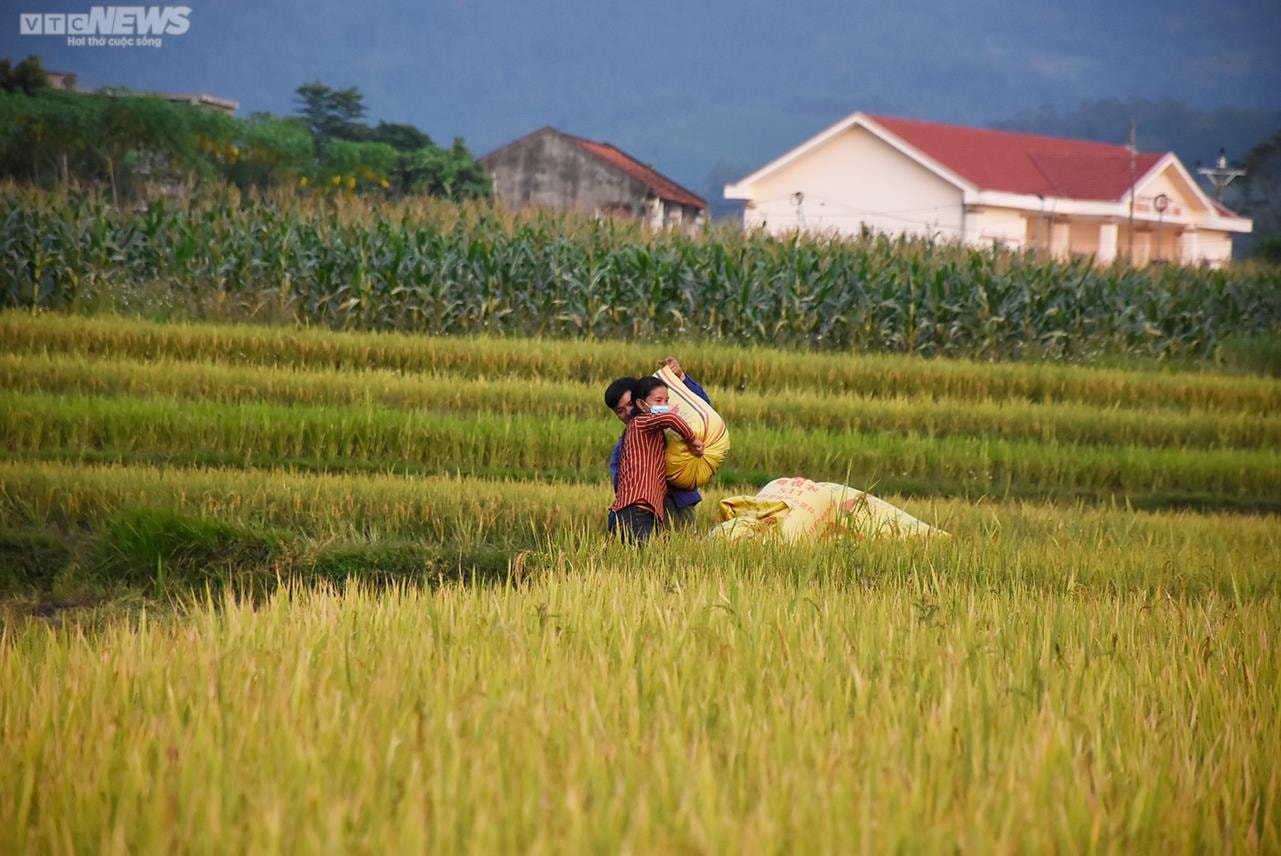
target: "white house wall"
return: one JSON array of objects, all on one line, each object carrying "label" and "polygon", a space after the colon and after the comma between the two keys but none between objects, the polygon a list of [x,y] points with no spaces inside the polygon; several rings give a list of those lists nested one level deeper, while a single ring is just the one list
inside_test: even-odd
[{"label": "white house wall", "polygon": [[[772,233],[803,229],[858,234],[863,226],[895,235],[904,233],[955,240],[962,235],[962,191],[926,169],[858,126],[838,134],[821,146],[754,183],[750,188],[752,200],[743,217],[747,228],[761,227]],[[804,195],[799,206],[793,200],[797,191]]]},{"label": "white house wall", "polygon": [[[1175,221],[1183,223],[1201,223],[1208,219],[1211,213],[1197,195],[1189,190],[1183,180],[1171,165],[1138,188],[1135,200],[1135,215],[1142,218],[1161,219],[1167,222]],[[1163,193],[1170,201],[1163,218],[1159,218],[1159,213],[1155,210],[1154,203],[1155,198]]]},{"label": "white house wall", "polygon": [[1196,255],[1196,259],[1185,259],[1190,263],[1197,261],[1203,261],[1215,267],[1230,261],[1232,253],[1230,233],[1218,231],[1199,231],[1196,236],[1194,245],[1191,238],[1185,238],[1185,246]]},{"label": "white house wall", "polygon": [[1075,221],[1070,224],[1070,253],[1076,255],[1088,255],[1093,256],[1098,254],[1100,242],[1100,223],[1096,221]]},{"label": "white house wall", "polygon": [[965,239],[967,243],[977,246],[989,247],[993,244],[1017,250],[1024,248],[1028,240],[1028,219],[1022,212],[1003,208],[978,208],[967,210],[965,217]]},{"label": "white house wall", "polygon": [[[1170,165],[1140,186],[1135,199],[1136,219],[1147,222],[1148,234],[1146,258],[1172,260],[1187,264],[1203,263],[1218,266],[1231,260],[1231,234],[1216,228],[1207,228],[1207,224],[1215,215],[1174,166]],[[1170,201],[1164,215],[1157,213],[1153,204],[1156,197],[1164,193]],[[1161,226],[1159,241],[1156,236],[1154,220]],[[1136,264],[1146,260],[1136,251]]]}]

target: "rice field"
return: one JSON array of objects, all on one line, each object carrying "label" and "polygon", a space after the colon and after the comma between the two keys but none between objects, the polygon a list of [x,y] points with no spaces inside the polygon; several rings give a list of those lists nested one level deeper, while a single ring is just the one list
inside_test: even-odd
[{"label": "rice field", "polygon": [[[676,345],[482,336],[435,336],[8,312],[0,313],[0,802],[0,852],[444,851],[449,852],[1105,851],[1281,853],[1281,584],[1281,379],[1215,371],[982,362],[711,343],[675,350],[727,419],[734,449],[698,510],[698,528],[632,551],[605,538],[609,453],[620,427],[599,399],[612,376],[645,372]],[[804,546],[707,542],[718,500],[796,474],[868,488],[954,537],[929,543],[835,540]]]}]

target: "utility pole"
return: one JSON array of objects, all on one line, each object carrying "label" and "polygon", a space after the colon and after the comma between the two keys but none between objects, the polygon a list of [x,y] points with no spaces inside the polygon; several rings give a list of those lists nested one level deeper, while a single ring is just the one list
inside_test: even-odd
[{"label": "utility pole", "polygon": [[1222,203],[1223,190],[1233,179],[1246,175],[1246,171],[1241,169],[1234,169],[1229,167],[1225,149],[1221,148],[1214,168],[1197,167],[1197,172],[1202,175],[1207,176],[1216,189],[1216,200]]},{"label": "utility pole", "polygon": [[1164,213],[1169,205],[1169,198],[1166,194],[1162,193],[1154,197],[1153,206],[1158,213],[1158,225],[1156,235],[1156,248],[1154,256],[1154,261],[1161,261],[1162,257],[1162,249],[1161,244]]},{"label": "utility pole", "polygon": [[1129,134],[1128,149],[1130,157],[1129,165],[1130,177],[1130,193],[1127,231],[1128,237],[1127,257],[1129,262],[1133,266],[1135,185],[1136,179],[1136,156],[1137,152],[1135,120],[1131,118],[1129,126]]},{"label": "utility pole", "polygon": [[1045,197],[1039,193],[1036,195],[1040,202],[1040,208],[1037,225],[1038,247],[1035,248],[1042,250],[1048,254],[1049,242],[1045,217]]}]

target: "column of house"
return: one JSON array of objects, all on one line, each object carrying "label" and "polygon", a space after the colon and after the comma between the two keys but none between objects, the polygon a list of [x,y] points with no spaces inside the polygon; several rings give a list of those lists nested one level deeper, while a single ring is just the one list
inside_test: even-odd
[{"label": "column of house", "polygon": [[1096,255],[1097,262],[1104,264],[1109,264],[1115,261],[1117,254],[1119,226],[1114,222],[1103,222],[1099,226],[1098,249]]},{"label": "column of house", "polygon": [[1179,247],[1178,260],[1185,264],[1198,264],[1203,258],[1200,250],[1199,231],[1194,227],[1188,227],[1179,235]]},{"label": "column of house", "polygon": [[1070,222],[1054,220],[1051,225],[1049,236],[1049,251],[1051,255],[1061,258],[1066,258],[1070,251]]}]

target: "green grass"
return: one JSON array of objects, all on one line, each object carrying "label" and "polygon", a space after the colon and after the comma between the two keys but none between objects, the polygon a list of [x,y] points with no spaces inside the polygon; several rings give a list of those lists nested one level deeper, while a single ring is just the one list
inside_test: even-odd
[{"label": "green grass", "polygon": [[0,596],[27,594],[50,590],[57,576],[71,561],[72,552],[63,542],[43,531],[26,531],[5,527],[0,529]]},{"label": "green grass", "polygon": [[363,584],[436,583],[446,579],[496,579],[504,576],[515,553],[509,540],[500,545],[461,540],[430,542],[417,533],[415,538],[348,536],[347,540],[250,522],[198,515],[168,506],[127,505],[99,520],[79,520],[74,528],[25,521],[25,529],[0,529],[0,596],[57,600],[69,594],[111,596],[137,591],[159,598],[185,597],[203,591],[221,591],[225,586],[240,594],[261,595],[271,591],[283,580],[340,584],[357,579]]},{"label": "green grass", "polygon": [[1281,377],[1281,335],[1274,334],[1270,335],[1245,335],[1226,337],[1220,347],[1223,362],[1225,366],[1243,371],[1269,375],[1273,377]]},{"label": "green grass", "polygon": [[189,586],[231,577],[260,577],[270,573],[284,546],[283,535],[223,521],[190,517],[169,508],[135,508],[118,513],[105,522],[89,556],[89,573],[102,582],[127,586],[154,586],[157,591],[164,591],[170,581]]}]

